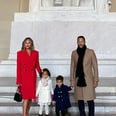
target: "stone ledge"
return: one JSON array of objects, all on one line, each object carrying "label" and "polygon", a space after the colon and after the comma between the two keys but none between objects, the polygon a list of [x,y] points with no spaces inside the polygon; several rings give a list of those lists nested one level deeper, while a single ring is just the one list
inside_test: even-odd
[{"label": "stone ledge", "polygon": [[[100,113],[102,114],[98,113],[97,112],[96,116],[116,116],[115,114],[110,114],[110,115],[106,113],[108,112],[105,113]],[[22,116],[22,114],[19,114],[15,113],[17,114],[12,114],[12,116]],[[78,116],[80,114],[78,113],[72,113],[72,116]],[[11,114],[2,114],[0,113],[2,116],[11,116]],[[38,114],[36,113],[32,114],[29,116],[38,116]],[[50,114],[50,116],[57,116],[54,114]],[[70,114],[69,116],[71,116]]]},{"label": "stone ledge", "polygon": [[[18,107],[20,106],[11,107],[13,106],[7,107],[9,106],[5,107],[0,107],[0,114],[22,114],[22,106]],[[98,114],[103,114],[107,113],[108,116],[115,115],[116,113],[116,107],[95,107],[95,113]],[[68,110],[70,114],[78,114],[78,107],[76,106],[74,107],[69,108],[69,110]],[[31,107],[30,114],[37,114],[38,112],[39,107]],[[51,107],[50,110],[51,114],[54,114],[55,112],[55,111],[54,107]],[[88,108],[86,106],[86,112],[88,112]]]},{"label": "stone ledge", "polygon": [[115,18],[116,20],[116,13],[110,13],[102,14],[98,14],[94,11],[90,12],[89,10],[84,12],[82,11],[71,11],[71,10],[67,12],[68,11],[52,11],[48,10],[50,11],[41,11],[38,13],[15,13],[15,16],[14,21],[17,22],[22,22],[29,21],[27,22],[40,21],[86,21],[84,22],[89,21],[102,21],[100,22],[105,21],[116,21]]},{"label": "stone ledge", "polygon": [[[100,77],[99,82],[99,86],[97,87],[116,87],[116,77]],[[15,81],[16,81],[16,77],[0,77],[0,87],[15,87],[16,86]],[[70,81],[69,77],[65,77],[64,82],[64,83],[69,85],[70,84],[69,79]],[[54,87],[56,82],[55,81],[55,77],[51,77],[51,78],[53,82]]]},{"label": "stone ledge", "polygon": [[[111,93],[107,92],[98,92],[97,91],[96,96],[116,96],[116,93],[112,92]],[[12,92],[8,93],[10,92],[0,92],[0,97],[9,96],[10,98],[13,97],[13,96],[15,92],[16,91]],[[73,92],[69,92],[71,94],[75,94]]]}]

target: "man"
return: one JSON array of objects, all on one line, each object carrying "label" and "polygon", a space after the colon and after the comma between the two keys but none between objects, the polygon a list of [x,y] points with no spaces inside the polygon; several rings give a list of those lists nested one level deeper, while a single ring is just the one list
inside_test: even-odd
[{"label": "man", "polygon": [[88,48],[87,47],[85,44],[85,38],[84,36],[80,36],[77,38],[77,42],[78,46],[77,49],[72,52],[71,61],[70,74],[70,78],[71,86],[75,87],[74,88],[75,97],[78,101],[78,105],[80,114],[80,116],[86,116],[85,110],[85,106],[84,101],[87,101],[89,109],[89,116],[93,116],[95,115],[94,112],[95,112],[94,107],[94,100],[96,96],[95,93],[95,89],[98,85],[98,80],[99,82],[98,75],[98,66],[96,56],[93,50]]}]

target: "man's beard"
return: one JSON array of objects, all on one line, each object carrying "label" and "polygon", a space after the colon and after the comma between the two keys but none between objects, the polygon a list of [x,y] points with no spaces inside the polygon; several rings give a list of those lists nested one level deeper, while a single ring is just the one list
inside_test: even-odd
[{"label": "man's beard", "polygon": [[82,45],[78,45],[79,48],[83,48],[85,45],[86,44]]}]

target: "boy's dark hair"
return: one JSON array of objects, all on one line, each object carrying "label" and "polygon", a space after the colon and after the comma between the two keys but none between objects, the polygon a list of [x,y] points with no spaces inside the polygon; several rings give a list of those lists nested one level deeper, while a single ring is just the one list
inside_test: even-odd
[{"label": "boy's dark hair", "polygon": [[83,36],[78,36],[77,38],[77,42],[81,37],[85,42],[85,37]]},{"label": "boy's dark hair", "polygon": [[56,77],[56,81],[61,80],[63,83],[64,77],[61,75],[60,75]]},{"label": "boy's dark hair", "polygon": [[45,67],[41,73],[40,72],[40,77],[42,77],[43,73],[43,72],[47,72],[48,76],[51,77],[51,75],[50,71],[46,68]]}]

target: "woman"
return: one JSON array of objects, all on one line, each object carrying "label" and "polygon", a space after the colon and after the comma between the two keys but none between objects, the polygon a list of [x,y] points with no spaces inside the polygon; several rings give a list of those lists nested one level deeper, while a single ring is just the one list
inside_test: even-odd
[{"label": "woman", "polygon": [[33,41],[31,38],[27,37],[28,38],[25,38],[22,44],[22,48],[20,52],[19,50],[17,53],[17,77],[16,84],[19,86],[21,86],[21,92],[23,100],[23,116],[29,116],[29,112],[32,100],[36,98],[36,68],[39,74],[41,71],[40,65],[39,62],[39,52],[34,50],[34,46]]}]

